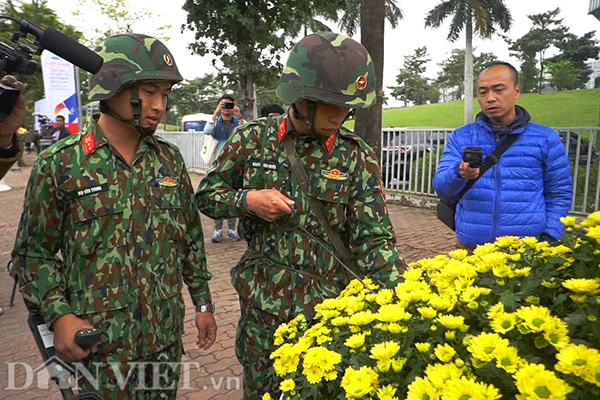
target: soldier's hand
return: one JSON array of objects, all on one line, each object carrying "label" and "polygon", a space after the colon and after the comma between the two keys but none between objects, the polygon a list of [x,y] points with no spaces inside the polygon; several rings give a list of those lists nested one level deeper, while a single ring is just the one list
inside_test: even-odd
[{"label": "soldier's hand", "polygon": [[248,192],[246,198],[248,209],[260,218],[268,222],[272,222],[281,217],[292,213],[292,207],[294,206],[295,202],[276,190],[272,189],[263,189],[261,190]]},{"label": "soldier's hand", "polygon": [[214,343],[216,339],[217,326],[212,312],[197,312],[196,314],[195,321],[196,327],[198,331],[197,342],[196,342],[199,347],[205,350],[211,347]]},{"label": "soldier's hand", "polygon": [[461,161],[461,162],[459,166],[459,173],[462,178],[466,180],[476,179],[479,175],[480,171],[479,167],[475,168],[471,168],[467,162]]},{"label": "soldier's hand", "polygon": [[21,92],[10,114],[6,119],[6,120],[0,123],[0,147],[4,148],[8,148],[12,145],[13,136],[21,125],[23,125],[25,118],[25,101],[23,93],[25,88],[25,85],[14,77],[10,75],[5,75],[0,81],[3,84],[15,88]]},{"label": "soldier's hand", "polygon": [[81,329],[94,328],[87,323],[73,314],[67,314],[56,319],[53,325],[54,335],[54,345],[60,359],[66,362],[74,362],[79,361],[87,357],[90,353],[96,351],[97,346],[95,345],[90,349],[84,349],[75,343],[75,333]]}]

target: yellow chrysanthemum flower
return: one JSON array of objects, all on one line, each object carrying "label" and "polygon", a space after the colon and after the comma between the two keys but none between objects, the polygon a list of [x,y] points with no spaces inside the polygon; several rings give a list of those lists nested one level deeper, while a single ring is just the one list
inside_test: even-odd
[{"label": "yellow chrysanthemum flower", "polygon": [[348,347],[352,349],[357,349],[363,346],[365,340],[366,334],[364,333],[357,333],[352,335],[347,339],[346,340],[344,344]]},{"label": "yellow chrysanthemum flower", "polygon": [[270,394],[269,393],[265,393],[262,397],[262,400],[272,400],[272,398]]},{"label": "yellow chrysanthemum flower", "polygon": [[394,291],[391,289],[380,289],[375,296],[375,302],[380,305],[383,305],[388,304],[393,301],[394,297]]},{"label": "yellow chrysanthemum flower", "polygon": [[492,385],[476,382],[475,378],[468,378],[463,376],[449,381],[443,391],[442,400],[461,400],[470,399],[493,400],[501,398],[499,391]]},{"label": "yellow chrysanthemum flower", "polygon": [[345,392],[347,398],[351,399],[360,398],[375,392],[378,388],[379,382],[379,376],[371,367],[364,366],[357,370],[352,367],[347,368],[341,382],[341,385]]},{"label": "yellow chrysanthemum flower", "polygon": [[518,356],[518,350],[511,346],[501,346],[494,351],[494,356],[496,360],[498,367],[512,374],[516,372],[521,364],[523,363],[523,359]]},{"label": "yellow chrysanthemum flower", "polygon": [[543,365],[537,364],[530,364],[520,368],[514,375],[516,385],[519,393],[516,397],[517,400],[555,399],[566,399],[566,396],[574,390],[565,382],[557,377],[554,372],[546,370]]},{"label": "yellow chrysanthemum flower", "polygon": [[430,350],[431,344],[426,342],[422,342],[420,343],[415,343],[415,346],[418,351],[424,353],[428,352]]},{"label": "yellow chrysanthemum flower", "polygon": [[350,316],[350,318],[348,322],[348,324],[353,325],[362,326],[366,325],[370,323],[375,319],[375,314],[368,310],[366,311],[361,311],[357,312]]},{"label": "yellow chrysanthemum flower", "polygon": [[306,377],[307,381],[312,384],[319,384],[325,377],[325,373],[330,372],[335,370],[335,366],[341,362],[342,358],[340,354],[334,351],[329,350],[324,347],[320,346],[308,349],[304,357],[303,364],[303,373]]},{"label": "yellow chrysanthemum flower", "polygon": [[562,286],[573,292],[580,294],[585,294],[592,295],[597,293],[600,288],[600,279],[596,278],[594,279],[569,279],[562,282]]},{"label": "yellow chrysanthemum flower", "polygon": [[587,216],[587,217],[583,222],[582,220],[582,225],[587,227],[591,226],[600,225],[600,211],[597,211]]},{"label": "yellow chrysanthemum flower", "polygon": [[411,318],[411,314],[406,312],[404,307],[398,304],[387,304],[380,307],[375,317],[378,320],[384,322],[397,322],[403,320],[407,320]]},{"label": "yellow chrysanthemum flower", "polygon": [[458,249],[451,251],[447,254],[452,258],[458,260],[462,260],[466,258],[468,255],[468,251],[464,249]]},{"label": "yellow chrysanthemum flower", "polygon": [[423,318],[430,319],[435,318],[437,314],[437,312],[434,308],[430,307],[419,307],[417,310],[421,315]]},{"label": "yellow chrysanthemum flower", "polygon": [[284,376],[288,374],[296,371],[300,358],[301,350],[301,346],[293,345],[289,343],[285,343],[273,352],[270,356],[271,359],[274,360],[273,365],[274,369],[278,376]]},{"label": "yellow chrysanthemum flower", "polygon": [[585,374],[587,369],[589,369],[588,358],[588,346],[582,345],[570,344],[559,351],[556,357],[558,361],[555,368],[557,370],[566,374],[572,374],[582,378]]},{"label": "yellow chrysanthemum flower", "polygon": [[441,390],[443,389],[447,381],[454,379],[460,378],[463,374],[462,369],[454,364],[450,363],[437,363],[428,365],[425,371],[426,376],[429,380],[433,386]]},{"label": "yellow chrysanthemum flower", "polygon": [[514,313],[507,313],[501,312],[503,313],[497,313],[491,321],[490,326],[494,332],[502,334],[508,332],[514,328],[517,322],[517,315]]},{"label": "yellow chrysanthemum flower", "polygon": [[397,373],[401,372],[403,368],[407,361],[407,359],[405,358],[400,358],[396,359],[393,359],[392,362],[392,369]]},{"label": "yellow chrysanthemum flower", "polygon": [[460,300],[465,303],[476,301],[480,296],[490,294],[492,289],[488,288],[484,288],[475,286],[470,286],[465,289],[460,295]]},{"label": "yellow chrysanthemum flower", "polygon": [[496,245],[493,243],[484,243],[486,244],[479,245],[474,249],[473,254],[474,255],[480,257],[484,255],[492,253],[496,251],[497,249]]},{"label": "yellow chrysanthemum flower", "polygon": [[576,217],[572,216],[564,216],[566,217],[561,217],[560,220],[562,222],[565,227],[570,227],[575,226],[576,222]]},{"label": "yellow chrysanthemum flower", "polygon": [[397,353],[400,349],[400,345],[393,341],[388,341],[380,343],[373,346],[370,351],[370,358],[378,360],[389,360],[393,358]]},{"label": "yellow chrysanthemum flower", "polygon": [[560,349],[566,347],[570,341],[568,335],[568,325],[560,319],[555,317],[550,317],[543,326],[543,335],[547,342],[551,344],[554,348]]},{"label": "yellow chrysanthemum flower", "polygon": [[504,304],[502,303],[496,303],[495,305],[491,306],[489,310],[487,315],[489,319],[494,319],[496,315],[500,313],[504,313]]},{"label": "yellow chrysanthemum flower", "polygon": [[409,268],[408,270],[404,271],[403,276],[404,280],[407,281],[417,281],[421,278],[423,274],[423,270],[420,268]]},{"label": "yellow chrysanthemum flower", "polygon": [[472,337],[467,347],[467,349],[475,359],[486,363],[492,360],[495,356],[495,352],[497,348],[507,347],[509,344],[508,340],[501,337],[495,333],[485,333]]},{"label": "yellow chrysanthemum flower", "polygon": [[438,391],[429,380],[430,379],[420,377],[416,377],[415,379],[408,387],[407,397],[406,400],[434,400],[439,399],[440,395]]},{"label": "yellow chrysanthemum flower", "polygon": [[379,389],[378,389],[376,393],[379,400],[399,400],[395,396],[397,389],[392,385],[386,385]]},{"label": "yellow chrysanthemum flower", "polygon": [[349,320],[349,317],[344,316],[341,316],[334,318],[331,320],[331,324],[334,326],[339,327],[347,325]]},{"label": "yellow chrysanthemum flower", "polygon": [[465,324],[465,319],[463,316],[447,315],[442,315],[438,316],[437,321],[446,328],[449,329],[458,329],[462,328]]},{"label": "yellow chrysanthemum flower", "polygon": [[450,361],[454,356],[456,353],[455,349],[447,343],[443,345],[439,344],[438,344],[434,350],[434,353],[439,360],[446,363]]},{"label": "yellow chrysanthemum flower", "polygon": [[504,236],[496,238],[495,245],[500,248],[506,248],[515,245],[515,246],[519,244],[520,240],[518,237],[514,236]]},{"label": "yellow chrysanthemum flower", "polygon": [[551,316],[550,311],[547,307],[539,306],[532,305],[530,306],[520,307],[516,312],[518,316],[522,322],[521,324],[529,331],[534,332],[539,332],[543,330],[542,326]]},{"label": "yellow chrysanthemum flower", "polygon": [[281,382],[279,387],[282,392],[290,392],[294,390],[295,388],[295,383],[293,379],[286,379]]}]

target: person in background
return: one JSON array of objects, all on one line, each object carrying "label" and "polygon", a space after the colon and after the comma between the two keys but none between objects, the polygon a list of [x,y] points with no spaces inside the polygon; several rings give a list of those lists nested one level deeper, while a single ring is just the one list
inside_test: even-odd
[{"label": "person in background", "polygon": [[[218,141],[213,159],[217,158],[235,128],[244,123],[240,110],[233,96],[226,94],[221,97],[218,102],[212,120],[207,122],[204,129],[204,134],[210,135]],[[214,230],[211,241],[217,243],[223,239],[223,222],[227,221],[228,229],[227,235],[234,241],[240,241],[241,237],[237,231],[237,218],[223,219],[218,218],[214,222]]]},{"label": "person in background", "polygon": [[517,139],[500,158],[498,163],[483,174],[458,202],[455,216],[456,234],[460,247],[471,249],[480,244],[492,242],[498,237],[508,235],[521,236],[532,236],[551,242],[559,238],[564,230],[560,220],[569,210],[572,194],[572,181],[568,156],[557,132],[548,127],[532,122],[529,114],[522,106],[514,105],[520,94],[517,71],[510,63],[499,62],[491,65],[482,71],[477,81],[477,97],[482,110],[473,123],[460,127],[450,135],[433,179],[433,185],[440,197],[451,198],[457,195],[469,180],[479,178],[479,167],[471,168],[468,163],[463,161],[463,152],[466,147],[481,147],[484,158],[510,135],[518,135]]},{"label": "person in background", "polygon": [[261,108],[260,113],[260,117],[268,117],[277,116],[285,113],[285,111],[282,107],[277,104],[269,104]]},{"label": "person in background", "polygon": [[65,124],[65,120],[64,116],[60,115],[59,114],[56,118],[56,124],[52,137],[53,143],[54,143],[61,140],[66,137],[67,137],[72,133],[66,128]]}]

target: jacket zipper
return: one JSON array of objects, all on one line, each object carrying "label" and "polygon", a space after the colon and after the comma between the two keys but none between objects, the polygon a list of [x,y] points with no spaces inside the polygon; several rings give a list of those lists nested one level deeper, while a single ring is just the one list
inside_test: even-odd
[{"label": "jacket zipper", "polygon": [[[492,177],[492,184],[494,185],[495,193],[493,201],[493,227],[492,238],[495,239],[496,237],[498,212],[499,196],[499,185],[500,181],[498,172],[499,168],[499,159],[498,163],[493,166]],[[500,142],[500,138],[498,133],[496,131],[495,137],[496,148]]]}]

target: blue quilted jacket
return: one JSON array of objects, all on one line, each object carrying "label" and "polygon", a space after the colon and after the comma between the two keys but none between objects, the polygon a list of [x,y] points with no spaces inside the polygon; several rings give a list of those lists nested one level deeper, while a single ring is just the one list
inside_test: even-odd
[{"label": "blue quilted jacket", "polygon": [[[498,164],[491,168],[469,189],[458,203],[455,218],[457,238],[463,246],[472,248],[479,244],[493,241],[498,237],[507,235],[540,237],[543,232],[556,239],[562,235],[563,226],[559,219],[568,213],[572,196],[572,181],[568,157],[557,132],[547,127],[531,122],[509,133],[499,133],[483,122],[485,118],[481,112],[475,122],[459,128],[450,135],[433,180],[434,187],[440,197],[449,198],[457,195],[468,182],[461,178],[458,170],[464,148],[471,146],[483,148],[484,160],[508,134],[521,135],[501,157]],[[521,108],[528,118],[527,112]]]}]

